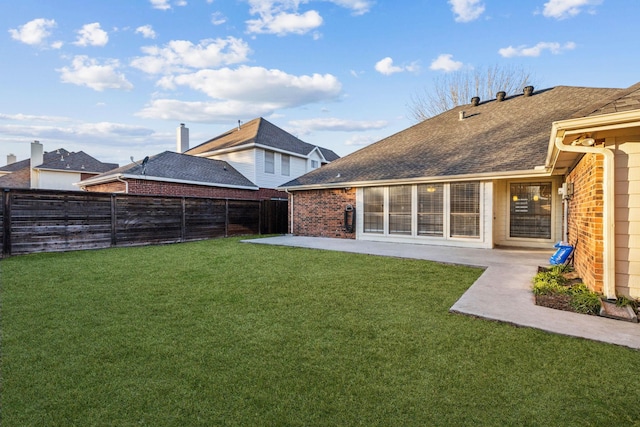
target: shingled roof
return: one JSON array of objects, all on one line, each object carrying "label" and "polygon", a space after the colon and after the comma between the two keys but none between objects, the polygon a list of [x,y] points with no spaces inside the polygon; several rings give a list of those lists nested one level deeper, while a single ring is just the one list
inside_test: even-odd
[{"label": "shingled roof", "polygon": [[553,88],[537,91],[530,96],[518,95],[507,97],[503,101],[493,100],[482,102],[478,106],[462,105],[424,121],[280,186],[287,189],[320,188],[373,183],[377,181],[388,183],[419,180],[472,179],[534,173],[536,168],[545,164],[552,122],[570,118],[587,105],[592,106],[591,114],[607,103],[624,95],[627,91],[620,89],[557,86]]},{"label": "shingled roof", "polygon": [[[70,152],[63,148],[52,151],[43,153],[43,163],[35,166],[36,169],[57,170],[69,172],[76,172],[90,174],[96,174],[103,173],[118,167],[119,165],[115,163],[103,163],[82,151],[78,152]],[[0,187],[11,188],[30,188],[31,184],[30,177],[31,159],[25,159],[0,167],[0,172],[10,172],[6,175],[0,177]]]},{"label": "shingled roof", "polygon": [[226,162],[177,153],[166,151],[150,157],[143,167],[142,162],[132,163],[81,182],[80,185],[89,185],[100,182],[105,182],[116,179],[116,177],[143,179],[164,180],[172,182],[187,182],[204,185],[237,188],[258,189],[254,184]]},{"label": "shingled roof", "polygon": [[331,150],[313,145],[305,142],[276,126],[265,119],[260,117],[243,124],[239,128],[235,128],[186,151],[186,154],[196,155],[209,152],[245,148],[249,148],[257,146],[270,147],[277,150],[284,151],[304,156],[308,156],[313,150],[317,148],[328,162],[334,161],[340,157]]}]

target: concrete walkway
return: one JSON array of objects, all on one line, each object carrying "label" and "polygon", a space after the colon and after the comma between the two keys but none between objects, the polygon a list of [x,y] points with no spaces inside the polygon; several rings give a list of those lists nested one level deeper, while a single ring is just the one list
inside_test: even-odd
[{"label": "concrete walkway", "polygon": [[291,236],[287,235],[274,237],[246,240],[247,243],[289,246],[405,258],[421,259],[453,264],[473,266],[485,268],[484,273],[479,278],[449,310],[453,312],[509,323],[520,326],[535,328],[554,333],[609,343],[633,348],[640,349],[640,324],[594,316],[573,313],[535,305],[534,298],[531,292],[532,280],[537,271],[537,266],[548,266],[552,250],[490,249],[476,249],[445,247],[415,244],[403,244],[340,239]]}]

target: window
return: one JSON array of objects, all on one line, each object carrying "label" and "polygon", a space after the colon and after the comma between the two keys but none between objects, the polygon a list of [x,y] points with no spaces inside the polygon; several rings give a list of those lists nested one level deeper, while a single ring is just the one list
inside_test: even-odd
[{"label": "window", "polygon": [[552,186],[551,182],[535,182],[533,183],[510,183],[510,237],[523,238],[532,238],[551,239],[551,194]]},{"label": "window", "polygon": [[311,168],[314,169],[318,168],[319,167],[319,163],[318,160],[311,160]]},{"label": "window", "polygon": [[265,173],[269,173],[271,174],[275,173],[275,153],[271,151],[265,151],[265,158],[264,169]]},{"label": "window", "polygon": [[454,183],[450,184],[450,237],[480,237],[480,186],[478,182],[471,183]]},{"label": "window", "polygon": [[443,204],[444,184],[429,184],[427,185],[420,185],[416,188],[418,189],[417,234],[421,236],[443,236]]},{"label": "window", "polygon": [[289,176],[290,174],[290,156],[288,155],[282,154],[281,157],[281,174],[285,176]]},{"label": "window", "polygon": [[389,187],[389,233],[394,234],[411,235],[411,186],[407,185],[402,186]]},{"label": "window", "polygon": [[364,189],[363,199],[364,205],[364,232],[373,233],[383,233],[384,229],[383,219],[384,209],[384,187],[370,187]]}]

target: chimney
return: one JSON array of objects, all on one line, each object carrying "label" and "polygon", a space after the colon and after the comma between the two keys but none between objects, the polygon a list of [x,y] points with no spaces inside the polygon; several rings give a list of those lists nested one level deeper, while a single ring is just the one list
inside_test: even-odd
[{"label": "chimney", "polygon": [[8,154],[7,157],[7,165],[9,165],[14,163],[18,160],[17,159],[16,155],[12,154]]},{"label": "chimney", "polygon": [[476,96],[471,98],[471,105],[475,107],[476,106],[478,106],[480,101],[480,97]]},{"label": "chimney", "polygon": [[179,153],[185,153],[189,148],[189,130],[183,122],[177,129],[177,147],[176,151]]},{"label": "chimney", "polygon": [[534,91],[534,87],[532,86],[525,86],[523,90],[524,96],[527,97],[532,95]]},{"label": "chimney", "polygon": [[39,177],[39,172],[34,169],[38,166],[42,165],[44,161],[44,153],[42,144],[36,140],[31,143],[30,173],[30,180],[31,178],[30,188],[34,188],[36,189],[40,188]]},{"label": "chimney", "polygon": [[505,99],[506,93],[505,91],[498,91],[496,95],[496,100],[497,102],[501,102]]}]

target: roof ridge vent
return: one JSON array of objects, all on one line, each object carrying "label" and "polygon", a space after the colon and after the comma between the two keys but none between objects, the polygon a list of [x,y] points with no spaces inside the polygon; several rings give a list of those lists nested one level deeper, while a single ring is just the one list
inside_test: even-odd
[{"label": "roof ridge vent", "polygon": [[474,107],[479,105],[480,101],[480,97],[476,96],[475,96],[471,98],[471,105],[474,106]]},{"label": "roof ridge vent", "polygon": [[506,93],[505,91],[498,91],[496,95],[496,100],[497,102],[501,102],[505,99]]},{"label": "roof ridge vent", "polygon": [[534,91],[534,86],[526,86],[525,88],[524,86],[523,93],[526,98],[527,97],[532,95]]}]

